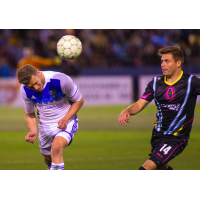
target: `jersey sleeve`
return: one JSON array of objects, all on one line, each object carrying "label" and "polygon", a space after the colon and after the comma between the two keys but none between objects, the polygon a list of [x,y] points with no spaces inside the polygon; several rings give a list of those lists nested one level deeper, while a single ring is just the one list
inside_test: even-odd
[{"label": "jersey sleeve", "polygon": [[143,99],[150,102],[154,99],[153,84],[153,80],[150,82],[149,82],[145,90],[145,91],[141,97]]},{"label": "jersey sleeve", "polygon": [[193,93],[196,95],[200,95],[200,79],[195,76],[194,75],[192,79]]},{"label": "jersey sleeve", "polygon": [[26,113],[29,114],[36,112],[35,111],[34,107],[34,103],[28,98],[27,97],[26,93],[24,89],[24,87],[25,86],[21,85],[20,90],[20,92],[22,99],[25,110]]},{"label": "jersey sleeve", "polygon": [[82,97],[82,96],[78,88],[78,87],[73,81],[70,77],[64,74],[61,74],[59,75],[60,77],[62,92],[67,96],[67,98],[73,102],[75,102],[79,101]]}]

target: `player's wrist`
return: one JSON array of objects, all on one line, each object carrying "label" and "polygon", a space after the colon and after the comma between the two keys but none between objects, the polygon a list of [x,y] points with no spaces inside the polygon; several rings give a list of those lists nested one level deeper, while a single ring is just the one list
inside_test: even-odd
[{"label": "player's wrist", "polygon": [[68,117],[64,117],[60,120],[66,123],[68,123],[69,120]]},{"label": "player's wrist", "polygon": [[123,110],[123,113],[126,113],[124,114],[128,113],[129,115],[129,109],[127,108]]},{"label": "player's wrist", "polygon": [[30,130],[31,133],[36,134],[37,134],[37,130]]}]

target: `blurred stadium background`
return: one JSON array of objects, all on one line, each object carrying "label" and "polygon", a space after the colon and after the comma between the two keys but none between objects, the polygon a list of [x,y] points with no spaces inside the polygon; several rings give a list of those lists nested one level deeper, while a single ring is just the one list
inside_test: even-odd
[{"label": "blurred stadium background", "polygon": [[[185,56],[184,71],[191,73],[200,77],[200,30],[194,29],[123,29],[74,29],[44,30],[40,29],[28,30],[24,29],[20,30],[2,29],[0,32],[0,153],[0,170],[10,169],[14,170],[33,169],[47,169],[40,154],[38,140],[34,145],[26,143],[24,139],[28,129],[24,116],[24,111],[15,78],[16,70],[20,60],[24,57],[23,52],[24,47],[32,47],[36,55],[41,57],[54,59],[57,55],[56,48],[57,41],[64,35],[74,35],[81,40],[83,47],[83,51],[79,58],[73,61],[64,61],[59,65],[46,67],[42,67],[41,70],[50,70],[62,72],[72,77],[82,93],[85,100],[85,104],[78,114],[79,122],[79,129],[71,146],[64,151],[65,169],[93,170],[94,169],[116,170],[125,169],[138,169],[148,158],[150,151],[150,143],[151,133],[156,116],[156,108],[153,103],[136,116],[132,117],[129,124],[123,127],[118,124],[117,118],[121,111],[138,99],[153,76],[161,74],[160,63],[160,59],[157,55],[157,49],[167,46],[179,46],[183,51]],[[173,169],[200,169],[200,148],[199,141],[200,137],[199,133],[200,127],[200,105],[197,104],[191,136],[188,146],[181,155],[171,162]],[[196,100],[199,104],[200,99]]]}]

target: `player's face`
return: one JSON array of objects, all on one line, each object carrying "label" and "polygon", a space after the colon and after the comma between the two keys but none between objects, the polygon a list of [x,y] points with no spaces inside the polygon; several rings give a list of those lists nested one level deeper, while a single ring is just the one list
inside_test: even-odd
[{"label": "player's face", "polygon": [[29,84],[25,86],[29,87],[28,88],[33,90],[37,92],[42,92],[43,90],[44,85],[44,81],[42,75],[41,71],[40,73],[39,71],[37,76],[32,75],[32,77]]},{"label": "player's face", "polygon": [[171,76],[175,74],[178,69],[180,69],[181,61],[177,61],[176,63],[172,56],[172,54],[163,54],[161,58],[161,66],[163,74],[163,75],[167,76]]}]

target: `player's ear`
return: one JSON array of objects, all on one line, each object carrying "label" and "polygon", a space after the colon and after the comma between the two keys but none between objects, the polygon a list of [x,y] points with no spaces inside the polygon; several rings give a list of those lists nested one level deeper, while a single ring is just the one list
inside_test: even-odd
[{"label": "player's ear", "polygon": [[40,74],[41,73],[39,69],[37,69],[38,77]]},{"label": "player's ear", "polygon": [[177,60],[177,64],[178,68],[180,68],[182,63],[180,59],[178,62]]}]

